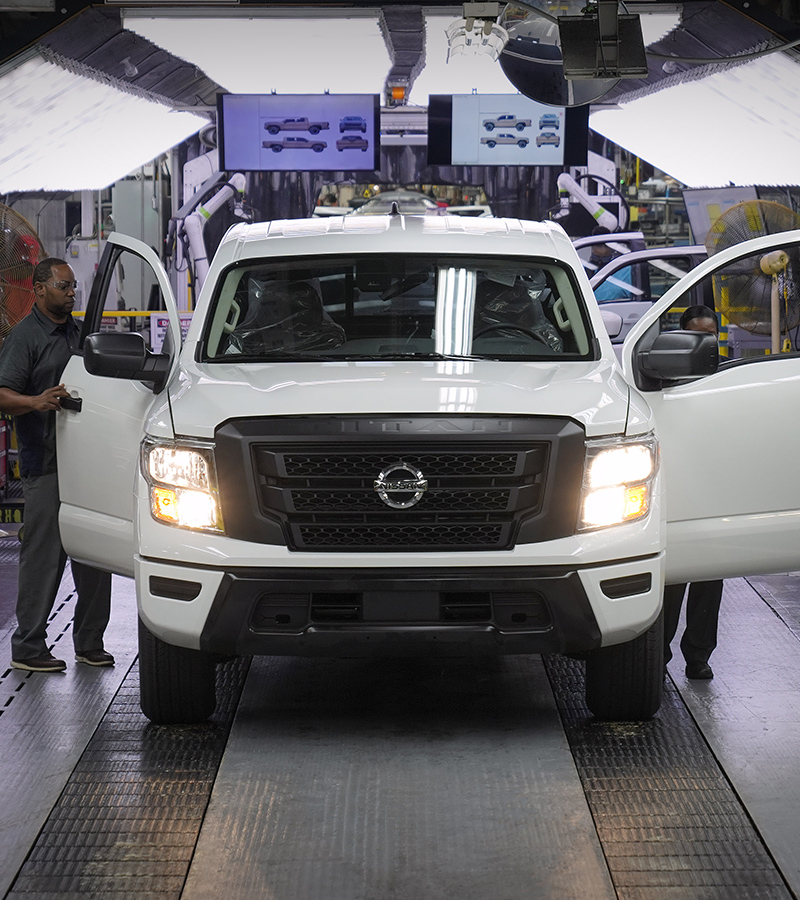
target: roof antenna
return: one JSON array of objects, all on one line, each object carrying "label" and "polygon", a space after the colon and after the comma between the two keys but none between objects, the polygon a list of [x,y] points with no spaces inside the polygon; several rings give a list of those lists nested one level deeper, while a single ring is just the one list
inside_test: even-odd
[{"label": "roof antenna", "polygon": [[396,200],[391,201],[391,206],[389,214],[391,216],[399,216],[400,212],[398,204]]}]

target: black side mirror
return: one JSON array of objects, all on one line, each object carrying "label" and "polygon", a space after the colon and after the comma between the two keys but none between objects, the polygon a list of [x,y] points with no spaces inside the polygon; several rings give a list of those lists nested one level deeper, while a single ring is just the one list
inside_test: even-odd
[{"label": "black side mirror", "polygon": [[93,333],[85,338],[83,349],[85,369],[92,375],[142,381],[151,384],[155,393],[163,389],[171,364],[171,357],[166,354],[155,354],[148,350],[143,337],[137,333],[109,333]]},{"label": "black side mirror", "polygon": [[659,334],[648,349],[639,351],[636,358],[637,368],[646,380],[659,382],[652,387],[658,387],[662,382],[707,376],[717,371],[719,363],[718,341],[716,336],[707,332],[687,331],[671,331]]}]

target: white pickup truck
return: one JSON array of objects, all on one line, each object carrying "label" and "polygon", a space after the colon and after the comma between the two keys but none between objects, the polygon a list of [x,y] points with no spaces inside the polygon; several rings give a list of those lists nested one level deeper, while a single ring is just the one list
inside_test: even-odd
[{"label": "white pickup truck", "polygon": [[522,131],[526,128],[531,126],[532,123],[530,119],[519,118],[513,114],[503,114],[495,117],[482,120],[483,127],[488,131],[501,128],[510,129],[515,129],[518,131]]},{"label": "white pickup truck", "polygon": [[[215,709],[215,664],[234,655],[450,655],[563,653],[584,656],[588,707],[598,718],[638,721],[659,708],[663,677],[661,600],[663,583],[795,570],[800,562],[800,480],[797,476],[800,357],[791,354],[720,365],[713,335],[659,330],[663,314],[679,306],[698,280],[743,277],[777,239],[753,240],[704,262],[662,297],[630,331],[618,363],[580,259],[564,231],[552,222],[389,215],[236,224],[217,249],[185,340],[166,272],[151,248],[125,235],[111,234],[89,299],[80,350],[62,376],[72,399],[57,417],[62,537],[68,555],[137,580],[142,711],[155,723],[201,722]],[[117,308],[113,274],[119,266],[149,266],[167,312],[167,338],[157,354],[136,331],[101,332],[103,310]],[[800,231],[780,237],[796,272]]]}]

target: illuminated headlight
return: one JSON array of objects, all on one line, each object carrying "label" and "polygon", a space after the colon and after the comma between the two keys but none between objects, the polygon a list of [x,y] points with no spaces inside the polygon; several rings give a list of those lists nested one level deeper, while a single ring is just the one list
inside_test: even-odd
[{"label": "illuminated headlight", "polygon": [[617,439],[588,442],[581,503],[581,517],[579,526],[581,530],[602,528],[635,520],[645,516],[649,512],[654,479],[658,468],[658,443],[652,435],[630,439]]},{"label": "illuminated headlight", "polygon": [[142,466],[144,475],[149,487],[150,507],[153,517],[160,521],[180,527],[223,532],[223,526],[216,482],[213,452],[212,446],[147,442],[142,447]]}]

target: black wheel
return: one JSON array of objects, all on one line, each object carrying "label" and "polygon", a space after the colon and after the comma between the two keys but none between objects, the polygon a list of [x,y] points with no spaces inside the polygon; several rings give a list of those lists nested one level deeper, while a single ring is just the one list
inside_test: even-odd
[{"label": "black wheel", "polygon": [[525,126],[521,123],[519,123],[515,126],[516,128],[516,130],[520,132],[524,130]]},{"label": "black wheel", "polygon": [[205,721],[213,714],[216,706],[216,672],[215,657],[208,653],[169,645],[152,634],[139,619],[139,650],[140,706],[145,716],[155,724],[193,724]]},{"label": "black wheel", "polygon": [[281,152],[282,148],[280,145],[273,145],[271,148],[273,152]]},{"label": "black wheel", "polygon": [[308,130],[310,134],[316,135],[320,132],[320,128],[315,125],[311,125]]},{"label": "black wheel", "polygon": [[280,130],[279,126],[271,125],[273,126],[268,126],[267,129],[268,133],[274,135],[278,134]]},{"label": "black wheel", "polygon": [[521,149],[527,146],[528,142],[527,140],[522,140],[518,141],[518,145]]},{"label": "black wheel", "polygon": [[609,721],[640,721],[650,719],[660,707],[663,687],[664,672],[663,649],[663,611],[648,631],[631,641],[593,651],[587,655],[585,692],[587,706],[596,718]]},{"label": "black wheel", "polygon": [[318,153],[323,151],[324,149],[324,145],[320,143],[317,143],[312,146],[313,151]]},{"label": "black wheel", "polygon": [[496,142],[492,140],[488,140],[490,141],[487,141],[487,146],[490,148],[492,148],[496,146]]}]

